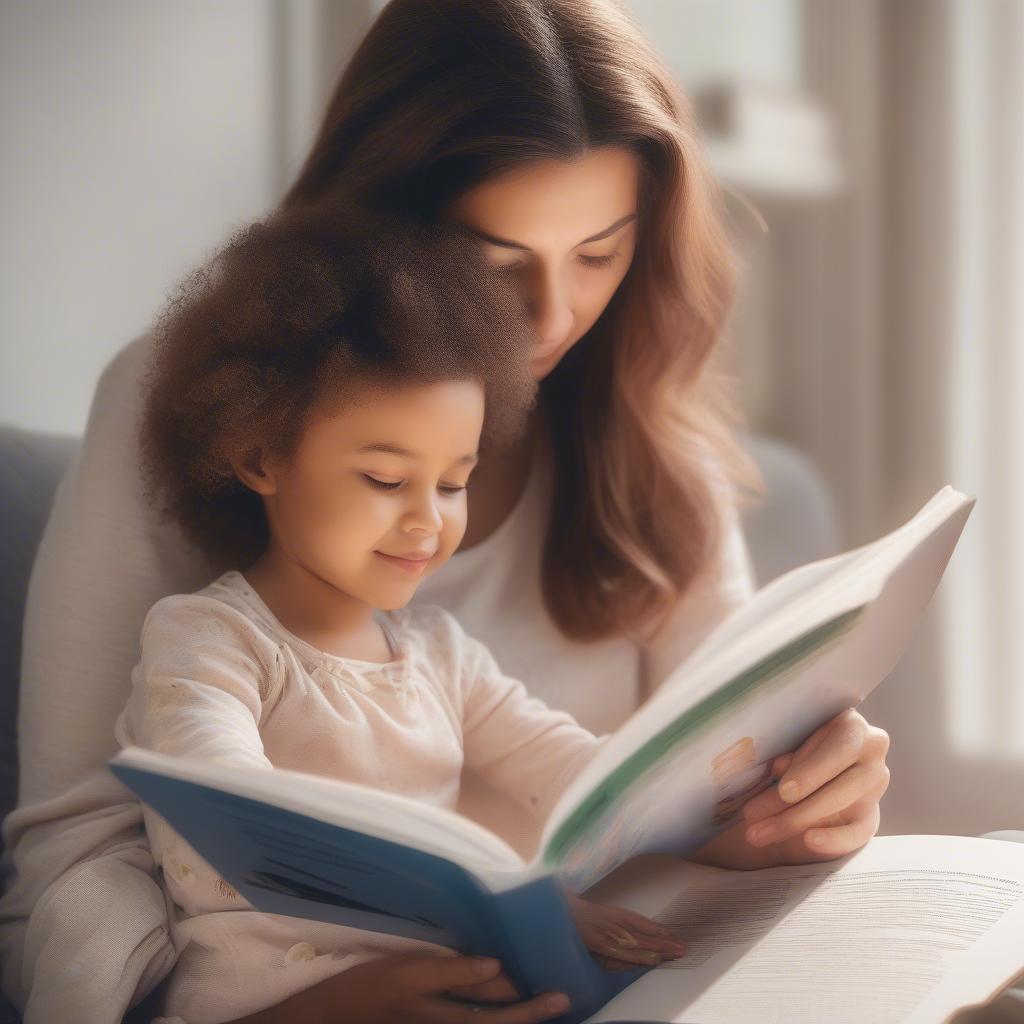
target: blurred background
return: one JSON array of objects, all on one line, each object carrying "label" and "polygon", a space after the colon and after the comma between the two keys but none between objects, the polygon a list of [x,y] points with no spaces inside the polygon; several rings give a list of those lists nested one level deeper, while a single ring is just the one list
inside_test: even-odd
[{"label": "blurred background", "polygon": [[[870,698],[863,712],[893,735],[891,789],[883,804],[883,832],[978,832],[1024,826],[1024,548],[1017,525],[1024,523],[1024,404],[1018,397],[1024,376],[1024,0],[631,0],[635,15],[698,105],[712,162],[728,192],[729,218],[746,271],[730,334],[750,427],[756,436],[783,443],[801,488],[791,504],[798,519],[814,505],[816,556],[865,542],[898,525],[946,481],[979,497],[977,508],[934,606],[893,679]],[[171,285],[242,222],[270,210],[300,167],[334,80],[382,3],[332,0],[5,0],[0,6],[0,203],[0,422],[33,431],[80,436],[97,376],[112,354],[147,328]],[[771,551],[758,565],[762,584],[774,573]]]}]

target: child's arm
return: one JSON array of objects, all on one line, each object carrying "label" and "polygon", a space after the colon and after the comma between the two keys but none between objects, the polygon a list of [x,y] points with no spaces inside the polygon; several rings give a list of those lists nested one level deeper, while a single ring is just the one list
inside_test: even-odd
[{"label": "child's arm", "polygon": [[279,686],[276,647],[243,616],[218,600],[196,595],[166,597],[149,612],[143,630],[140,662],[132,674],[132,693],[114,731],[122,746],[134,744],[165,753],[262,769],[273,768],[263,751],[259,727],[264,705],[275,697]]},{"label": "child's arm", "polygon": [[[115,725],[115,735],[121,746],[136,745],[164,753],[261,770],[273,770],[264,752],[258,726],[265,702],[276,694],[275,647],[243,616],[220,601],[195,595],[167,597],[152,608],[143,627],[140,662],[133,672],[131,697]],[[163,883],[174,901],[191,915],[238,908],[238,896],[220,882],[215,872],[165,820],[143,804],[143,816],[155,865],[163,871]]]},{"label": "child's arm", "polygon": [[[544,820],[566,786],[595,754],[603,742],[563,712],[552,710],[541,701],[530,697],[521,683],[502,674],[489,650],[457,631],[452,640],[462,646],[461,679],[463,702],[463,740],[466,764],[530,809],[540,820]],[[604,967],[612,969],[655,964],[684,955],[687,946],[660,924],[625,909],[607,906],[570,894],[569,903],[583,941]]]},{"label": "child's arm", "polygon": [[604,742],[579,725],[570,714],[550,708],[543,701],[530,696],[521,682],[503,674],[486,646],[466,636],[453,621],[451,643],[458,648],[456,656],[461,698],[461,722],[465,764],[528,809],[539,822],[545,821],[567,784],[588,764]]}]

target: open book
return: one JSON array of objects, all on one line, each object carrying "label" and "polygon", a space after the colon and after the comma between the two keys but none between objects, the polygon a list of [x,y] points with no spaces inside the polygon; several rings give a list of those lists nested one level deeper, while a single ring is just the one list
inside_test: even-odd
[{"label": "open book", "polygon": [[135,748],[123,750],[109,763],[112,771],[182,836],[258,910],[420,938],[500,960],[523,993],[564,990],[574,1003],[565,1023],[584,1020],[645,971],[603,972],[582,945],[562,895],[563,887],[582,892],[639,853],[687,855],[736,821],[745,800],[771,783],[769,765],[828,719],[863,700],[891,671],[943,573],[974,502],[947,486],[906,525],[871,545],[793,571],[766,587],[712,633],[647,703],[614,733],[562,795],[543,828],[536,855],[527,862],[495,835],[459,815],[385,792],[290,770],[258,772],[212,763],[196,763]]},{"label": "open book", "polygon": [[1024,969],[1024,844],[945,836],[878,837],[843,861],[749,872],[714,869],[659,855],[637,857],[587,895],[638,911],[669,926],[689,943],[687,955],[648,972],[591,1018],[594,1024],[647,1021],[699,1024],[812,1024],[941,1024],[960,1008],[987,1002]]}]

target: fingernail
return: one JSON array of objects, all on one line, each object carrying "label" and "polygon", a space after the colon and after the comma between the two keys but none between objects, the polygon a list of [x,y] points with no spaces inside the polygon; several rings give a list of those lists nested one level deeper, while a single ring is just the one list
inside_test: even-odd
[{"label": "fingernail", "polygon": [[822,833],[812,832],[807,835],[808,842],[814,847],[819,848],[825,845],[825,837]]},{"label": "fingernail", "polygon": [[473,963],[473,972],[481,976],[491,974],[494,970],[496,962],[493,958],[474,958]]},{"label": "fingernail", "polygon": [[637,948],[638,942],[634,936],[626,930],[612,926],[607,930],[609,934],[620,947],[626,949],[632,949]]},{"label": "fingernail", "polygon": [[674,934],[673,930],[667,927],[663,926],[657,926],[657,933],[662,937],[669,938],[673,938]]},{"label": "fingernail", "polygon": [[558,994],[548,997],[544,1002],[544,1007],[545,1011],[555,1013],[561,1013],[567,1011],[570,1006],[570,1002],[567,996],[563,994]]},{"label": "fingernail", "polygon": [[774,838],[776,831],[775,825],[770,824],[759,824],[751,827],[747,832],[748,841],[753,844],[758,845],[769,841]]},{"label": "fingernail", "polygon": [[779,786],[779,793],[782,798],[788,802],[794,802],[797,798],[799,794],[799,786],[795,781],[791,780]]}]

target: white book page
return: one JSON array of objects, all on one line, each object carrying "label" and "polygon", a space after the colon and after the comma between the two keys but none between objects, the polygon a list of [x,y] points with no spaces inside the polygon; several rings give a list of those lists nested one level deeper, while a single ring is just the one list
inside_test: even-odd
[{"label": "white book page", "polygon": [[688,955],[649,972],[589,1020],[593,1022],[679,1022],[709,1024],[939,1024],[965,1006],[988,1001],[1024,968],[1024,845],[950,836],[877,837],[864,849],[840,862],[754,872],[726,872],[657,856],[629,865],[587,894],[660,919],[690,943]]}]

